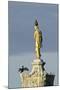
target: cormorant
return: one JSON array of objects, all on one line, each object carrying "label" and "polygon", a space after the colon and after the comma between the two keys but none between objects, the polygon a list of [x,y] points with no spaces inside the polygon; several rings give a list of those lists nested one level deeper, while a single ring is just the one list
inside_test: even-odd
[{"label": "cormorant", "polygon": [[21,69],[20,67],[18,71],[21,73],[24,71],[28,71],[30,70],[26,67],[22,66]]}]

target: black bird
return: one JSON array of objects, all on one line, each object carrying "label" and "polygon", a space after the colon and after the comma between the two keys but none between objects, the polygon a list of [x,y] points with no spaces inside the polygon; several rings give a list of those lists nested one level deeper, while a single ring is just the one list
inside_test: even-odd
[{"label": "black bird", "polygon": [[20,67],[18,71],[21,73],[24,71],[28,71],[30,70],[26,67],[22,66],[21,69]]},{"label": "black bird", "polygon": [[42,60],[41,59],[42,65],[43,72],[45,70],[44,67],[44,66],[46,63]]}]

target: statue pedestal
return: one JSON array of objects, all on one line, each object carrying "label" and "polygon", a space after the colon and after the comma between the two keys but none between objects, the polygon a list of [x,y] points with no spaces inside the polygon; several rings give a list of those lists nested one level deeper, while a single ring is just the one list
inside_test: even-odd
[{"label": "statue pedestal", "polygon": [[[31,74],[33,78],[34,84],[34,86],[40,86],[44,86],[45,76],[45,72],[44,72],[42,67],[42,63],[40,59],[37,59],[33,61],[32,64],[32,70]],[[35,84],[36,84],[37,85],[35,85]]]},{"label": "statue pedestal", "polygon": [[45,76],[44,72],[42,68],[42,65],[41,60],[37,59],[33,61],[32,64],[32,71],[29,73],[23,72],[22,75],[22,87],[35,87],[44,86]]},{"label": "statue pedestal", "polygon": [[35,72],[40,73],[42,69],[42,65],[41,67],[42,64],[40,60],[41,59],[35,59],[32,63],[32,72],[31,73]]}]

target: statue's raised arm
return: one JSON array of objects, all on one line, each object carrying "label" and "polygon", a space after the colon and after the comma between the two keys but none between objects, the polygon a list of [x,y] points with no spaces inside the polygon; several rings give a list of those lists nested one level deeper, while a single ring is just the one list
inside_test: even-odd
[{"label": "statue's raised arm", "polygon": [[35,48],[36,58],[39,59],[40,59],[41,53],[40,54],[40,49],[42,45],[42,33],[43,32],[39,31],[39,28],[37,20],[35,20],[34,31],[34,36],[35,44]]}]

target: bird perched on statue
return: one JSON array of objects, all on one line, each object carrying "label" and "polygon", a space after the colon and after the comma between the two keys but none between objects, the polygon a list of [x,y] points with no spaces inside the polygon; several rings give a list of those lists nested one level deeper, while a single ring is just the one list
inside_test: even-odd
[{"label": "bird perched on statue", "polygon": [[29,71],[30,70],[26,67],[22,66],[21,69],[20,67],[18,71],[21,73],[25,71]]},{"label": "bird perched on statue", "polygon": [[41,59],[42,65],[43,72],[45,70],[44,66],[46,63],[42,60]]}]

